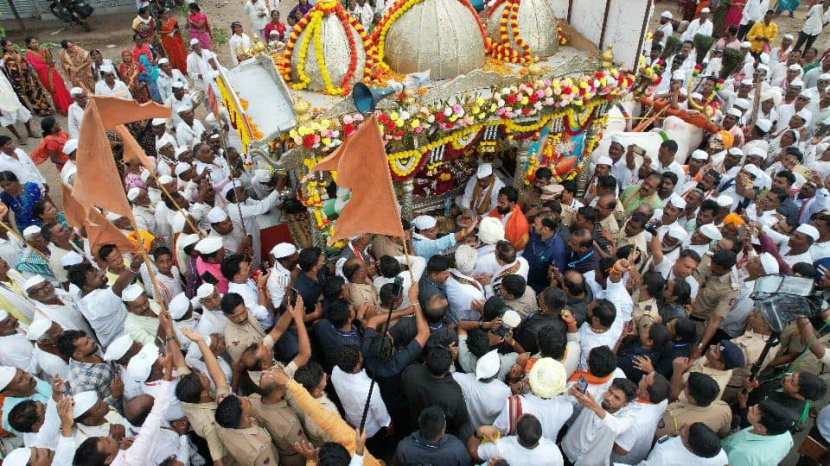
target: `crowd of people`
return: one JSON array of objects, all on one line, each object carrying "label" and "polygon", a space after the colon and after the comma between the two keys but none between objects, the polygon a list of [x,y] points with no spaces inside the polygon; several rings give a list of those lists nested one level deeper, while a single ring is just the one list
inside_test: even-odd
[{"label": "crowd of people", "polygon": [[[707,1],[697,3],[686,23],[665,14],[645,53],[656,59],[669,36],[685,42],[651,97],[689,113],[701,108],[718,128],[682,161],[679,144],[667,137],[653,160],[637,143],[617,133],[594,155],[584,181],[558,182],[549,167],[538,168],[529,185],[516,189],[498,160],[482,159],[447,215],[401,219],[406,238],[367,234],[352,237],[339,252],[313,246],[302,236],[264,249],[260,221],[280,211],[293,215],[303,211],[281,174],[247,168],[224,114],[197,119],[194,112],[220,68],[207,15],[190,4],[188,53],[174,12],[153,13],[143,5],[132,25],[136,43],[118,65],[65,40],[58,66],[33,38],[25,54],[4,40],[0,122],[9,129],[38,115],[44,139],[30,155],[9,136],[0,136],[0,447],[3,466],[202,465],[473,465],[777,465],[797,447],[802,465],[826,464],[830,456],[830,407],[825,409],[830,277],[830,52],[810,51],[825,22],[825,1],[810,7],[803,37],[777,36],[773,10],[755,19],[756,0],[748,1],[741,12],[750,18],[719,29],[711,20]],[[128,129],[156,163],[155,174],[133,159],[118,165],[133,219],[106,211],[106,219],[134,243],[102,243],[86,228],[73,228],[37,165],[49,161],[59,169],[62,183],[71,187],[78,174],[75,159],[84,109],[93,94],[169,104],[172,116],[131,124]],[[778,328],[755,301],[755,283],[768,274],[813,280],[815,310]],[[725,48],[746,49],[746,62],[723,82],[705,73],[697,92],[686,95],[692,76],[695,35],[718,35],[704,67],[716,73]],[[263,0],[249,0],[245,8],[255,38],[281,48],[287,28]],[[229,43],[232,67],[244,58],[253,40],[234,22]],[[360,0],[369,27],[383,7]],[[301,0],[287,19],[291,25],[311,8]],[[109,137],[117,161],[123,162],[122,140],[114,133]],[[68,114],[65,131],[52,115]],[[807,434],[799,448],[793,436]]]}]

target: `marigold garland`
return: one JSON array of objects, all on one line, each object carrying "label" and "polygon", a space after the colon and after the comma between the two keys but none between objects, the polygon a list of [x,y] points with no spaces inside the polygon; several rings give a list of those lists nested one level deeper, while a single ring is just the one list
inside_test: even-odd
[{"label": "marigold garland", "polygon": [[[528,64],[538,61],[538,57],[534,56],[529,45],[521,35],[519,28],[518,19],[519,11],[521,0],[502,0],[494,4],[487,16],[492,16],[497,8],[506,3],[501,13],[499,21],[499,42],[494,42],[489,50],[490,55],[500,60],[511,63],[520,64]],[[515,49],[512,44],[510,38],[511,34],[521,51]]]},{"label": "marigold garland", "polygon": [[[308,50],[313,40],[315,53],[324,87],[324,93],[332,95],[347,95],[351,90],[353,80],[357,71],[359,50],[351,27],[355,29],[360,37],[364,46],[365,56],[364,75],[369,76],[374,66],[374,48],[370,44],[368,35],[360,22],[346,11],[341,2],[334,0],[324,0],[319,3],[295,25],[291,32],[278,66],[278,70],[286,81],[292,82],[292,57],[299,37],[302,32],[306,31],[300,46],[299,56],[297,62],[297,71],[298,81],[292,84],[293,88],[299,90],[306,89],[312,80],[305,72]],[[350,62],[346,72],[340,83],[334,83],[329,69],[325,62],[325,57],[323,39],[323,21],[328,14],[336,15],[344,29],[349,47]]]}]

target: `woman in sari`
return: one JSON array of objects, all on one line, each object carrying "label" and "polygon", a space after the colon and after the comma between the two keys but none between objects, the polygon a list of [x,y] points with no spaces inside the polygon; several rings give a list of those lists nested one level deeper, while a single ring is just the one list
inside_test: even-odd
[{"label": "woman in sari", "polygon": [[727,12],[726,19],[726,23],[727,27],[732,26],[739,26],[741,22],[743,15],[743,10],[746,4],[746,0],[731,0],[731,4]]},{"label": "woman in sari", "polygon": [[51,95],[54,106],[61,115],[66,115],[69,107],[73,101],[63,79],[55,65],[51,52],[47,49],[41,49],[38,40],[32,37],[26,38],[27,53],[26,57],[28,62],[37,74],[40,82],[43,86]]},{"label": "woman in sari", "polygon": [[190,31],[190,38],[198,40],[202,48],[209,50],[213,49],[212,34],[207,15],[201,11],[197,3],[190,3],[190,14],[188,17],[188,24]]},{"label": "woman in sari", "polygon": [[132,54],[133,60],[141,65],[141,72],[138,78],[146,83],[152,99],[157,102],[162,103],[161,96],[158,87],[157,81],[160,71],[157,65],[155,65],[155,59],[151,48],[141,36],[137,34],[134,37],[135,45]]},{"label": "woman in sari", "polygon": [[163,14],[160,31],[161,35],[161,41],[163,48],[172,67],[177,69],[186,75],[187,71],[187,51],[179,27],[175,12],[168,8]]},{"label": "woman in sari", "polygon": [[62,49],[60,57],[64,71],[69,78],[72,86],[81,87],[91,94],[94,92],[95,81],[93,74],[92,66],[93,62],[89,52],[68,40],[62,40],[61,45]]},{"label": "woman in sari", "polygon": [[52,115],[54,111],[45,90],[34,74],[24,56],[17,50],[16,45],[4,38],[0,43],[3,50],[3,66],[11,84],[23,104],[36,115],[42,117]]},{"label": "woman in sari", "polygon": [[0,187],[3,191],[0,195],[0,199],[15,215],[15,221],[18,231],[22,231],[26,228],[33,225],[42,226],[42,221],[35,214],[35,208],[45,197],[42,187],[33,182],[21,183],[15,174],[10,171],[4,171],[0,173]]},{"label": "woman in sari", "polygon": [[800,0],[779,0],[777,8],[776,13],[780,14],[785,11],[787,11],[790,18],[794,18],[794,12],[800,5]]},{"label": "woman in sari", "polygon": [[313,7],[308,0],[299,0],[299,2],[290,12],[287,21],[289,25],[293,26],[303,18]]},{"label": "woman in sari", "polygon": [[156,19],[151,15],[149,6],[143,6],[138,10],[138,14],[134,19],[131,26],[135,34],[139,35],[149,44],[156,48],[157,52],[162,52],[161,46],[158,42],[157,32],[158,30]]},{"label": "woman in sari", "polygon": [[150,93],[146,82],[141,80],[140,76],[142,71],[142,65],[133,59],[133,55],[130,51],[125,49],[121,52],[122,62],[118,66],[118,71],[124,82],[128,87],[133,99],[141,103],[146,102],[150,100]]}]

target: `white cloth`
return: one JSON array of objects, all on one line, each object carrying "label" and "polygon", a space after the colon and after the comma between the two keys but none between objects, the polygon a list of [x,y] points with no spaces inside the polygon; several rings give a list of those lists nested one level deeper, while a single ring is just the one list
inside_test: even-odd
[{"label": "white cloth", "polygon": [[200,55],[195,52],[190,52],[187,57],[187,69],[190,79],[204,91],[207,92],[207,88],[213,81],[218,72],[214,70],[210,63],[212,59],[216,60],[216,55],[212,52],[202,48]]},{"label": "white cloth", "polygon": [[65,330],[81,330],[92,336],[92,330],[80,311],[80,306],[74,302],[72,300],[67,293],[61,291],[58,295],[61,300],[64,304],[47,304],[39,302],[35,302],[35,317],[47,319],[59,324]]},{"label": "white cloth", "polygon": [[484,443],[479,445],[477,452],[477,456],[483,460],[488,461],[493,458],[500,458],[505,460],[510,464],[529,466],[560,466],[564,464],[564,460],[560,451],[556,444],[552,441],[545,438],[541,438],[537,446],[532,449],[525,448],[518,441],[518,436],[511,436],[509,437],[501,438],[494,443]]},{"label": "white cloth", "polygon": [[714,457],[710,458],[704,458],[696,455],[687,449],[684,445],[680,436],[675,437],[662,437],[656,444],[646,460],[640,462],[638,466],[686,466],[690,465],[701,466],[723,466],[728,464],[729,460],[725,451],[721,449],[719,453]]},{"label": "white cloth", "polygon": [[751,22],[756,22],[762,20],[767,10],[769,10],[770,0],[750,0],[744,5],[742,20],[740,24],[743,26],[748,24]]},{"label": "white cloth", "polygon": [[95,86],[94,92],[96,96],[117,97],[128,99],[132,99],[133,97],[127,85],[122,81],[116,78],[112,87],[109,86],[103,79],[98,81]]},{"label": "white cloth", "polygon": [[[369,391],[371,380],[364,369],[355,374],[346,373],[336,366],[332,372],[331,379],[332,383],[344,409],[346,419],[351,425],[356,426],[360,425],[364,407]],[[391,425],[391,418],[378,390],[373,389],[365,424],[365,431],[368,437],[373,437],[382,427]]]},{"label": "white cloth", "polygon": [[40,375],[44,378],[52,379],[58,377],[67,380],[69,376],[69,369],[68,365],[63,359],[56,355],[42,350],[35,344],[33,351],[33,359],[37,368],[34,372],[35,374]]},{"label": "white cloth", "polygon": [[68,107],[67,124],[67,130],[71,139],[78,139],[80,134],[80,128],[84,111],[75,101]]},{"label": "white cloth", "polygon": [[[451,314],[457,318],[471,314],[467,311],[473,310],[473,302],[478,301],[482,304],[486,301],[485,288],[472,277],[463,274],[456,269],[450,269],[451,275],[445,283],[445,289],[450,309]],[[462,279],[466,281],[458,280]]]},{"label": "white cloth", "polygon": [[178,145],[192,148],[197,143],[201,142],[202,135],[206,130],[203,124],[198,119],[194,118],[192,126],[183,121],[178,124],[176,128],[176,140]]},{"label": "white cloth", "polygon": [[[411,303],[408,296],[408,292],[412,284],[411,275],[414,276],[415,282],[419,281],[426,267],[426,261],[423,257],[410,255],[409,260],[410,267],[409,271],[402,271],[396,276],[401,278],[402,282],[402,296],[403,300],[400,308],[408,307]],[[395,278],[387,278],[379,275],[373,279],[373,285],[378,292],[380,292],[381,287],[386,284],[395,282]],[[406,264],[406,256],[399,256],[394,258],[402,264]]]},{"label": "white cloth", "polygon": [[60,419],[57,409],[56,403],[51,396],[46,403],[44,421],[37,433],[23,433],[24,445],[27,447],[44,448],[53,449],[57,448],[60,437]]},{"label": "white cloth", "polygon": [[158,390],[153,406],[142,426],[132,445],[127,450],[119,450],[116,457],[111,464],[111,466],[145,466],[150,463],[150,457],[153,449],[152,447],[156,442],[161,428],[161,424],[164,419],[164,415],[170,405],[174,386],[173,382],[165,381],[160,383],[160,390]]},{"label": "white cloth", "polygon": [[607,413],[604,418],[599,418],[591,409],[583,409],[561,442],[562,450],[575,466],[609,466],[613,446],[617,438],[634,424],[635,418],[631,416],[628,409],[624,407],[615,414]]},{"label": "white cloth", "polygon": [[822,4],[820,2],[813,5],[809,10],[802,29],[802,32],[809,35],[815,36],[819,35],[822,31],[824,19],[824,12]]},{"label": "white cloth", "polygon": [[504,405],[504,400],[511,395],[510,388],[500,380],[494,379],[486,383],[477,380],[475,374],[469,373],[453,372],[452,377],[459,385],[463,393],[467,408],[473,427],[477,428],[483,425],[491,425],[501,412]]},{"label": "white cloth", "polygon": [[[473,197],[478,179],[474,176],[470,177],[465,186],[464,194],[459,199],[458,204],[460,208],[464,209],[471,208],[475,209],[476,206],[472,206]],[[496,208],[499,190],[505,186],[504,182],[496,175],[490,194],[490,208],[492,209]]]},{"label": "white cloth", "polygon": [[700,34],[706,36],[712,36],[713,32],[713,24],[711,20],[707,19],[701,24],[701,18],[696,18],[690,22],[686,30],[682,36],[682,41],[693,41],[696,34]]},{"label": "white cloth", "polygon": [[16,367],[27,372],[33,372],[33,360],[32,356],[33,350],[33,345],[23,333],[18,332],[7,336],[0,336],[0,348],[4,348],[0,353],[0,365]]},{"label": "white cloth", "polygon": [[262,40],[262,32],[270,20],[268,12],[268,7],[265,0],[258,0],[255,2],[249,1],[244,4],[245,13],[248,15],[252,28],[255,29]]},{"label": "white cloth", "polygon": [[[523,414],[532,414],[540,421],[542,428],[542,434],[544,438],[555,442],[561,429],[569,419],[573,412],[573,407],[566,396],[559,396],[549,399],[543,399],[536,396],[531,393],[521,395],[521,405]],[[510,424],[510,413],[509,400],[503,400],[503,409],[493,423],[494,426],[505,435],[509,430]]]},{"label": "white cloth", "polygon": [[367,32],[371,28],[374,18],[375,13],[372,8],[367,1],[361,7],[359,4],[355,4],[352,14],[357,17],[363,26],[363,27]]},{"label": "white cloth", "polygon": [[163,70],[160,70],[158,77],[156,81],[160,96],[163,103],[173,96],[172,91],[172,85],[176,82],[182,83],[185,87],[185,89],[189,89],[189,84],[182,72],[175,68],[171,68],[171,74],[167,75]]},{"label": "white cloth", "polygon": [[11,171],[17,176],[20,183],[32,182],[42,186],[46,184],[46,180],[27,153],[18,147],[14,152],[14,158],[4,152],[0,152],[0,171]]},{"label": "white cloth", "polygon": [[[266,286],[272,303],[276,308],[282,304],[286,292],[291,280],[291,276],[290,272],[282,266],[283,265],[276,261],[266,282]],[[312,303],[308,303],[307,306],[312,306]]]},{"label": "white cloth", "polygon": [[[251,241],[254,253],[251,264],[256,267],[261,263],[261,230],[257,222],[257,217],[267,214],[270,210],[281,203],[281,198],[278,191],[272,191],[268,196],[261,200],[249,199],[242,203],[234,203],[228,204],[227,211],[229,216],[234,223],[244,225],[247,232],[251,237]],[[239,186],[238,180],[236,185]]]},{"label": "white cloth", "polygon": [[80,305],[80,311],[92,327],[102,346],[106,347],[118,336],[124,332],[124,325],[127,315],[127,311],[120,297],[113,292],[111,287],[96,289],[81,298]]}]

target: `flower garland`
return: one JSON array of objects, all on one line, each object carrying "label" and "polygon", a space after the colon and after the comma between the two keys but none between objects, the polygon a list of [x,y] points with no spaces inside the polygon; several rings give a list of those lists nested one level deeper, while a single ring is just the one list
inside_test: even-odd
[{"label": "flower garland", "polygon": [[[506,3],[501,13],[499,21],[499,42],[493,44],[489,51],[490,55],[502,61],[518,64],[529,64],[538,60],[538,57],[534,56],[529,46],[520,33],[518,21],[518,17],[521,0],[503,0],[495,4],[488,15],[488,17],[495,13],[495,9],[502,4]],[[515,49],[512,44],[510,38],[511,34],[521,51]]]},{"label": "flower garland", "polygon": [[[305,69],[307,61],[308,50],[313,39],[316,57],[324,87],[324,93],[332,95],[347,95],[351,92],[352,82],[357,71],[359,50],[353,33],[352,28],[357,32],[361,39],[366,55],[364,70],[364,75],[369,75],[374,66],[374,48],[370,44],[368,35],[360,22],[346,11],[341,3],[336,0],[323,0],[318,4],[294,26],[287,42],[286,48],[280,59],[278,70],[286,81],[292,82],[292,57],[301,32],[306,31],[300,46],[297,67],[298,82],[292,84],[293,88],[299,90],[306,89],[312,80],[307,74]],[[325,61],[325,50],[323,42],[323,21],[328,14],[335,14],[339,20],[344,29],[349,47],[350,63],[344,76],[338,86],[333,82],[330,71]]]},{"label": "flower garland", "polygon": [[[377,61],[377,67],[386,72],[390,71],[389,65],[384,62],[385,54],[385,47],[386,37],[390,29],[399,18],[413,7],[423,2],[425,0],[397,0],[386,12],[378,25],[374,28],[371,39],[371,43],[375,45],[375,57]],[[489,52],[492,46],[492,42],[483,23],[481,21],[478,13],[468,0],[457,0],[469,11],[477,23],[485,46],[485,50]]]}]

